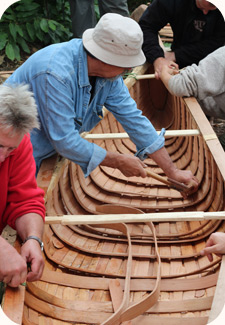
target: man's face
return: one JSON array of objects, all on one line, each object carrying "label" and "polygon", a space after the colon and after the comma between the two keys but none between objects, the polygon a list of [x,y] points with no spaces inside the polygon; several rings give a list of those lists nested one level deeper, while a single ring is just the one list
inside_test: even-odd
[{"label": "man's face", "polygon": [[206,0],[196,0],[196,6],[201,10],[202,10],[205,15],[210,11],[212,10],[216,10],[217,9],[216,6],[213,5],[213,4]]},{"label": "man's face", "polygon": [[8,130],[2,129],[0,127],[0,163],[4,162],[5,159],[10,155],[12,151],[18,147],[21,141],[22,141],[23,135],[21,134],[15,133],[17,134],[12,135],[12,128],[6,129]]}]

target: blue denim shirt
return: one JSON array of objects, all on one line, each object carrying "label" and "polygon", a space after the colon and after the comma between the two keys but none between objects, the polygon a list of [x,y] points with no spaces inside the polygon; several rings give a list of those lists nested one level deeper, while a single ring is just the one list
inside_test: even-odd
[{"label": "blue denim shirt", "polygon": [[96,79],[93,97],[91,98],[91,87],[88,75],[87,58],[86,53],[83,47],[82,40],[78,39],[74,39],[70,41],[58,44],[51,45],[35,53],[7,79],[6,83],[15,84],[24,83],[29,84],[30,88],[34,95],[38,109],[38,113],[41,125],[41,130],[32,130],[31,137],[37,169],[39,169],[42,160],[52,155],[57,152],[64,157],[80,165],[86,177],[104,160],[106,154],[106,150],[93,143],[81,138],[79,134],[85,131],[89,131],[102,119],[102,111],[103,105],[109,110],[122,125],[136,146],[137,150],[136,155],[142,160],[148,157],[146,155],[152,153],[164,146],[164,142],[163,131],[159,136],[147,118],[143,116],[141,111],[137,109],[135,101],[131,98],[128,90],[121,77],[114,81],[98,77]]}]

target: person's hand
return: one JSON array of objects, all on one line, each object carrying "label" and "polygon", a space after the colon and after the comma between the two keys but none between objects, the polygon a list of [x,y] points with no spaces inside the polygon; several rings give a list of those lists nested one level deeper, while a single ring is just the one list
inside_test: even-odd
[{"label": "person's hand", "polygon": [[188,186],[188,189],[181,192],[181,195],[185,198],[186,198],[197,191],[199,186],[199,182],[197,178],[193,175],[191,171],[187,170],[183,170],[175,169],[171,175],[169,175],[169,178],[173,180],[177,181],[184,184]]},{"label": "person's hand", "polygon": [[207,240],[205,248],[199,253],[205,257],[206,255],[211,263],[213,260],[213,253],[220,257],[221,257],[221,255],[225,254],[225,233],[217,232],[212,234],[211,234],[208,240]]},{"label": "person's hand", "polygon": [[169,80],[175,75],[179,73],[179,70],[177,68],[172,65],[168,66],[167,65],[163,65],[163,66],[160,73],[160,78],[168,90],[170,91],[169,84]]},{"label": "person's hand", "polygon": [[107,154],[105,158],[101,163],[100,165],[119,169],[124,175],[128,177],[135,176],[139,177],[140,176],[144,178],[148,175],[144,169],[146,166],[140,159],[132,155],[126,154],[122,154],[111,152],[107,152]]},{"label": "person's hand", "polygon": [[168,76],[168,75],[171,76],[175,75],[179,73],[179,69],[177,69],[174,65],[170,64],[172,65],[163,65],[162,70],[161,68],[160,78],[163,79],[163,77]]},{"label": "person's hand", "polygon": [[132,176],[136,176],[146,177],[147,175],[146,171],[144,169],[146,166],[140,159],[134,156],[126,154],[123,154],[118,157],[118,167],[117,167],[124,175],[128,177]]},{"label": "person's hand", "polygon": [[27,266],[26,261],[16,250],[16,249],[5,240],[1,237],[0,256],[0,281],[1,281],[12,287],[17,287],[21,284],[25,282],[27,277]]},{"label": "person's hand", "polygon": [[165,66],[171,69],[175,70],[179,70],[179,66],[174,62],[165,58],[160,57],[155,60],[153,64],[154,65],[155,75],[156,79],[159,80],[160,78],[161,72],[164,66]]},{"label": "person's hand", "polygon": [[25,259],[29,266],[29,270],[27,277],[27,281],[34,281],[39,280],[43,272],[44,266],[44,262],[41,249],[39,244],[36,240],[30,239],[21,247],[21,256]]}]

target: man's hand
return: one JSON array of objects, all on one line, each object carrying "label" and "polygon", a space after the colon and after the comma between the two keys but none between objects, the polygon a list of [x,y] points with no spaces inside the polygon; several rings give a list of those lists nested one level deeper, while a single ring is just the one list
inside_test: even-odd
[{"label": "man's hand", "polygon": [[221,257],[221,255],[225,254],[225,233],[217,232],[212,234],[211,234],[208,240],[207,240],[205,248],[199,253],[202,255],[206,255],[211,263],[213,261],[213,257],[212,255],[213,253],[220,257]]},{"label": "man's hand", "polygon": [[197,191],[199,186],[199,182],[197,178],[193,175],[191,171],[187,170],[183,170],[175,169],[173,172],[172,177],[169,177],[172,179],[179,182],[184,184],[188,186],[190,188],[186,190],[181,192],[181,195],[185,198],[186,198]]},{"label": "man's hand", "polygon": [[175,75],[179,73],[179,70],[172,66],[170,66],[164,65],[161,70],[160,74],[160,78],[168,90],[170,91],[169,86],[169,80]]},{"label": "man's hand", "polygon": [[147,175],[146,171],[144,169],[146,166],[140,159],[132,155],[126,154],[122,154],[110,152],[107,152],[107,154],[105,158],[100,165],[119,169],[125,176],[129,177],[133,176],[137,176],[146,177]]},{"label": "man's hand", "polygon": [[155,75],[156,79],[160,80],[160,76],[163,66],[167,66],[167,67],[176,69],[177,71],[179,68],[179,66],[173,61],[166,58],[165,58],[162,57],[158,58],[154,61],[153,66],[154,64]]},{"label": "man's hand", "polygon": [[[18,253],[15,248],[10,245],[5,239],[0,236],[0,280],[12,287],[17,287],[26,281],[33,281],[38,280],[41,276],[43,271],[44,265],[44,261],[42,255],[41,249],[39,244],[36,240],[30,239],[21,247],[21,254]],[[17,218],[16,223],[16,227],[17,231],[23,242],[29,235],[34,235],[40,238],[42,237],[43,227],[44,223],[42,217],[39,215],[34,213],[30,213]]]},{"label": "man's hand", "polygon": [[192,194],[197,191],[199,184],[198,180],[197,179],[192,173],[190,170],[182,170],[178,169],[172,161],[168,153],[165,148],[166,147],[164,147],[156,151],[150,155],[148,156],[151,158],[156,162],[158,166],[162,168],[168,178],[183,183],[188,186],[191,184],[191,187],[189,192],[181,192],[182,196],[186,199],[188,195]]},{"label": "man's hand", "polygon": [[17,287],[21,284],[25,282],[27,277],[27,267],[26,260],[17,252],[15,248],[10,245],[6,240],[1,237],[0,238],[0,281],[2,281],[8,285],[12,287]]},{"label": "man's hand", "polygon": [[29,239],[21,248],[21,256],[25,259],[29,266],[28,274],[27,277],[27,281],[37,281],[41,277],[44,267],[44,261],[42,256],[42,252],[39,244],[36,240],[32,239]]}]

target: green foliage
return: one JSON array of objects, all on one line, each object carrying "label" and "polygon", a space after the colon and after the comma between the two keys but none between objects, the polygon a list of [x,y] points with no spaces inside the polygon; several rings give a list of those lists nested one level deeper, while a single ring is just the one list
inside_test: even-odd
[{"label": "green foliage", "polygon": [[21,50],[26,53],[30,54],[31,45],[38,45],[38,47],[43,47],[50,44],[69,40],[72,36],[71,29],[70,9],[68,1],[64,0],[22,0],[14,4],[6,10],[0,21],[0,50],[12,61],[16,60],[19,61],[21,57]]},{"label": "green foliage", "polygon": [[98,0],[94,0],[94,6],[97,22],[100,18],[100,13],[98,4]]}]

